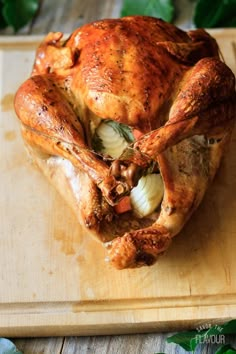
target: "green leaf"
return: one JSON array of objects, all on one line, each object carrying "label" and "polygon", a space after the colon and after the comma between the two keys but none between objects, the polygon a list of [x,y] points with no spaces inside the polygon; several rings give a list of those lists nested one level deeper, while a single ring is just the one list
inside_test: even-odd
[{"label": "green leaf", "polygon": [[230,346],[232,345],[226,344],[228,345],[224,345],[219,348],[218,349],[215,354],[231,354],[236,353],[236,350],[235,349]]},{"label": "green leaf", "polygon": [[173,21],[175,9],[174,8],[173,0],[135,0],[137,1],[131,0],[123,0],[123,6],[121,12],[121,16],[139,15],[143,15],[156,17],[161,18],[166,21],[169,22]]},{"label": "green leaf", "polygon": [[[205,343],[211,343],[211,337],[215,336],[213,337],[229,334],[235,334],[236,332],[236,320],[232,320],[222,325],[215,325],[211,327],[207,330],[196,331],[182,332],[176,334],[172,336],[167,338],[167,342],[170,343],[174,343],[178,344],[183,348],[188,351],[194,351],[196,348],[198,344]],[[231,349],[229,350],[233,350],[235,349]]]},{"label": "green leaf", "polygon": [[135,141],[132,131],[130,127],[124,124],[116,122],[117,121],[107,120],[106,119],[105,123],[112,127],[115,131],[129,143],[131,143]]},{"label": "green leaf", "polygon": [[227,25],[223,25],[219,27],[236,27],[236,15],[235,17],[230,19],[227,21]]},{"label": "green leaf", "polygon": [[18,350],[17,349],[15,345],[9,340],[5,338],[0,338],[0,353],[5,354],[24,354]]},{"label": "green leaf", "polygon": [[1,2],[0,5],[0,29],[2,29],[6,27],[7,27],[7,23],[4,18],[2,12],[3,8],[3,4]]},{"label": "green leaf", "polygon": [[216,27],[231,27],[236,25],[236,0],[207,0],[209,1],[202,0],[198,0],[195,9],[193,19],[196,26],[197,27],[211,28]]},{"label": "green leaf", "polygon": [[222,329],[220,333],[223,334],[236,334],[236,320],[232,320],[228,322],[227,322],[224,324],[218,327],[221,327]]},{"label": "green leaf", "polygon": [[2,0],[3,4],[3,6],[2,13],[5,20],[8,25],[13,27],[15,31],[17,31],[31,20],[37,11],[39,7],[39,1],[37,0]]},{"label": "green leaf", "polygon": [[168,337],[166,341],[169,343],[174,343],[179,345],[184,349],[187,351],[195,350],[191,348],[191,340],[195,338],[198,333],[197,331],[189,331],[187,332],[181,332],[174,335],[170,337]]}]

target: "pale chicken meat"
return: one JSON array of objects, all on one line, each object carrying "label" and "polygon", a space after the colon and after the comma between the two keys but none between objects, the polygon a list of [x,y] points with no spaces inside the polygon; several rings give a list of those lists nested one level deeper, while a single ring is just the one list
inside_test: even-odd
[{"label": "pale chicken meat", "polygon": [[[21,123],[23,137],[30,152],[38,165],[65,197],[76,213],[81,224],[101,241],[107,243],[109,261],[118,269],[138,267],[155,263],[159,255],[167,249],[173,237],[178,234],[200,203],[219,166],[224,150],[230,139],[236,115],[235,76],[221,59],[216,41],[202,29],[185,32],[161,20],[149,17],[135,16],[118,19],[102,20],[85,25],[74,31],[68,39],[63,39],[63,33],[49,33],[38,48],[31,77],[18,89],[15,99],[15,109]],[[133,191],[141,177],[149,173],[151,167],[153,172],[160,174],[163,181],[164,191],[161,205],[148,215],[139,218],[132,208],[123,213],[117,213],[116,205]],[[94,138],[102,125],[109,122],[119,124],[132,134],[135,130],[140,133],[138,137],[126,141],[122,150],[123,139],[117,151],[113,136],[105,142],[111,149],[107,151],[94,148]]]}]

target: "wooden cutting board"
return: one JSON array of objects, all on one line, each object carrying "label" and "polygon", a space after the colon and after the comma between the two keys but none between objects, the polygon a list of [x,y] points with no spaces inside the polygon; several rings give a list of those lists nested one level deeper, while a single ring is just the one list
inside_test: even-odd
[{"label": "wooden cutting board", "polygon": [[[31,164],[26,155],[19,131],[19,125],[13,110],[13,97],[17,88],[29,75],[39,38],[31,37],[1,38],[0,49],[0,65],[1,71],[0,94],[0,172],[0,336],[37,336],[110,334],[170,330],[190,327],[195,328],[201,324],[220,323],[236,316],[236,134],[234,134],[230,149],[212,185],[199,209],[194,215],[183,231],[174,241],[170,249],[153,267],[130,270],[117,271],[104,262],[105,251],[101,245],[88,237],[78,224],[76,218],[58,194],[37,169]],[[211,33],[217,38],[226,61],[236,73],[236,30],[217,30]]]}]

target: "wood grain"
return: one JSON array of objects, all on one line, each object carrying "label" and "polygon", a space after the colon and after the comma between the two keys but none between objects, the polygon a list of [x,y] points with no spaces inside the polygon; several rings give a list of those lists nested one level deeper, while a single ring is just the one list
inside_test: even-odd
[{"label": "wood grain", "polygon": [[[62,338],[54,338],[48,339],[44,338],[32,339],[14,339],[15,345],[26,354],[105,354],[152,354],[162,352],[160,353],[173,354],[186,354],[187,352],[179,346],[175,344],[168,344],[165,339],[173,333],[161,333],[157,334],[152,333],[148,334],[133,335],[111,336],[81,337],[67,337],[62,340]],[[219,345],[215,344],[200,344],[196,349],[195,354],[214,354]],[[225,336],[225,343],[230,344],[234,347],[236,346],[236,336]]]},{"label": "wood grain", "polygon": [[[79,226],[76,218],[60,196],[36,168],[27,162],[17,120],[12,110],[12,102],[13,94],[21,82],[28,76],[33,60],[34,52],[39,39],[24,44],[19,37],[15,48],[13,41],[3,43],[1,52],[3,79],[1,104],[2,114],[1,129],[3,133],[0,141],[2,157],[1,172],[2,183],[0,187],[1,203],[1,247],[0,267],[6,269],[0,280],[0,308],[1,312],[0,327],[2,334],[10,336],[115,334],[156,331],[195,327],[202,322],[216,321],[221,322],[236,316],[236,279],[235,274],[236,260],[234,255],[235,245],[235,217],[236,209],[234,191],[236,187],[236,168],[234,154],[236,147],[236,136],[233,135],[231,148],[216,178],[199,209],[180,235],[174,241],[171,248],[153,267],[131,270],[117,271],[104,262],[105,250]],[[235,37],[236,30],[212,32],[219,41],[226,62],[235,70],[232,42]],[[10,252],[15,262],[8,262],[8,256]],[[10,64],[13,68],[10,74],[5,68]],[[16,57],[19,66],[14,68]]]},{"label": "wood grain", "polygon": [[[169,354],[176,353],[183,354],[187,352],[175,345],[170,345],[166,344],[165,339],[170,334],[156,333],[154,334],[111,336],[87,337],[69,337],[64,340],[64,338],[53,338],[15,339],[14,341],[18,348],[24,352],[24,354],[55,353],[69,354],[74,353],[90,354],[99,353],[112,353],[135,353],[144,354],[158,352],[164,352]],[[25,35],[30,33],[37,34],[47,33],[49,30],[56,31],[70,32],[76,27],[86,22],[102,17],[118,17],[121,4],[121,0],[114,1],[110,0],[99,1],[95,0],[86,1],[78,0],[72,0],[69,2],[65,0],[60,0],[60,7],[57,0],[51,0],[49,1],[43,1],[43,5],[40,14],[31,26],[27,26],[20,32]],[[179,0],[177,4],[179,11],[177,19],[177,24],[184,27],[192,25],[188,18],[183,14],[188,10],[187,17],[191,14],[190,2],[187,0]],[[197,349],[196,354],[215,353],[215,345],[204,345]],[[227,48],[231,45],[225,40],[223,35],[221,43]],[[232,337],[228,340],[232,345],[236,345],[236,337]],[[5,31],[1,31],[1,33],[9,34],[13,33],[9,28]],[[227,266],[225,272],[229,281],[229,274]],[[232,58],[232,67],[235,68],[235,59]],[[11,86],[8,91],[11,92]],[[5,108],[9,105],[9,101]],[[20,288],[23,285],[19,284]],[[182,24],[186,21],[186,24]]]},{"label": "wood grain", "polygon": [[57,337],[53,338],[49,338],[51,339],[46,338],[28,339],[23,338],[14,340],[14,343],[17,347],[20,350],[25,354],[62,354],[62,352],[64,345],[65,339],[62,337]]},{"label": "wood grain", "polygon": [[103,18],[107,18],[118,17],[121,10],[122,0],[108,0],[104,1],[88,0],[85,1],[81,0],[60,0],[59,5],[57,1],[54,0],[50,1],[42,1],[42,5],[40,11],[40,16],[37,16],[33,22],[18,32],[21,34],[40,34],[47,33],[50,31],[61,31],[65,33],[69,33],[82,24]]}]

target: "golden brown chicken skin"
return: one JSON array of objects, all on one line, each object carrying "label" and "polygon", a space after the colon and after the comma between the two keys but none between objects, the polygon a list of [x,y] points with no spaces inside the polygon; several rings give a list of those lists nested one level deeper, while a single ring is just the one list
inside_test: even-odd
[{"label": "golden brown chicken skin", "polygon": [[[159,254],[166,250],[172,239],[183,227],[201,201],[218,168],[225,148],[230,138],[236,115],[235,79],[233,73],[220,59],[216,41],[202,29],[185,32],[159,19],[149,17],[135,16],[118,19],[102,20],[85,25],[73,32],[69,38],[64,41],[62,33],[49,33],[38,48],[31,77],[18,90],[15,100],[15,110],[22,124],[22,135],[38,164],[50,179],[60,187],[64,177],[63,194],[68,194],[64,189],[70,189],[73,197],[68,199],[77,213],[81,224],[103,241],[110,240],[108,247],[110,262],[118,269],[154,264]],[[164,183],[164,195],[160,210],[141,220],[132,211],[118,216],[114,207],[137,183],[153,162],[158,166]],[[92,150],[92,139],[94,131],[106,118],[139,130],[143,134],[118,158],[108,159]],[[67,160],[74,173],[67,174],[68,165],[55,163],[55,156]],[[81,193],[76,194],[73,187],[76,183]],[[43,161],[38,152],[46,154]]]}]

